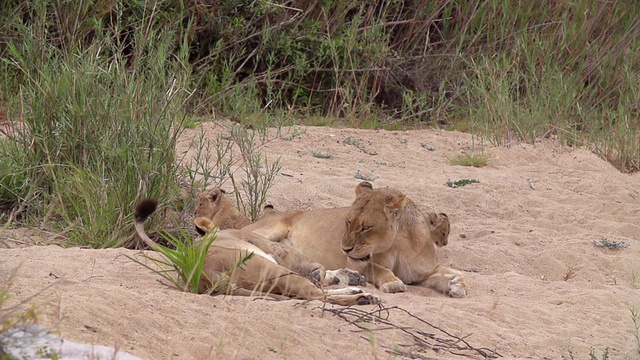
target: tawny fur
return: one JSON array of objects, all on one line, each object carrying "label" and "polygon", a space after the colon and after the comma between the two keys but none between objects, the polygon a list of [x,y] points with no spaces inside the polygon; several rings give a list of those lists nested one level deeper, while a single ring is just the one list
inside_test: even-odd
[{"label": "tawny fur", "polygon": [[[215,232],[213,223],[205,218],[196,218],[195,223],[209,236],[216,236],[207,254],[203,268],[204,273],[199,291],[203,293],[209,290],[213,284],[223,280],[223,286],[218,287],[214,294],[225,294],[249,296],[264,295],[278,299],[293,298],[309,300],[322,300],[340,305],[373,304],[381,301],[372,294],[364,293],[359,289],[351,288],[323,291],[308,279],[284,266],[300,267],[313,266],[305,256],[294,250],[290,251],[273,252],[274,245],[256,233],[243,230],[226,230]],[[152,249],[158,250],[159,246],[144,231],[144,221],[156,210],[157,201],[148,199],[140,202],[135,211],[135,228],[140,238]],[[251,253],[255,255],[243,264],[242,269],[237,269],[238,261]]]},{"label": "tawny fur", "polygon": [[[257,233],[274,242],[286,241],[311,259],[329,268],[350,268],[358,271],[377,287],[386,292],[401,292],[406,290],[406,284],[416,284],[430,287],[455,297],[463,297],[467,294],[465,278],[461,272],[437,265],[434,247],[447,245],[450,226],[447,214],[423,213],[418,206],[401,192],[394,189],[374,189],[370,183],[364,182],[356,186],[356,198],[350,207],[304,211],[270,212],[253,224],[248,225],[242,228]],[[220,217],[225,212],[219,212]]]}]

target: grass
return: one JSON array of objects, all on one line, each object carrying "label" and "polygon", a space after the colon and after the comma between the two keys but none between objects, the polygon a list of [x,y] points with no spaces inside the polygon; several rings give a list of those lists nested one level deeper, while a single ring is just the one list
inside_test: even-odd
[{"label": "grass", "polygon": [[[533,2],[498,3],[486,2],[417,1],[411,4],[325,2],[318,8],[298,0],[284,7],[265,2],[253,2],[240,7],[223,2],[212,15],[192,2],[175,6],[118,0],[90,7],[87,2],[40,1],[14,2],[0,8],[0,71],[0,117],[9,120],[11,131],[0,137],[0,202],[7,211],[0,217],[4,224],[17,222],[51,228],[67,236],[71,244],[94,247],[126,246],[132,220],[127,210],[142,197],[162,198],[184,213],[192,204],[192,193],[181,197],[184,182],[191,192],[229,180],[236,191],[238,206],[255,219],[279,165],[258,151],[265,142],[263,128],[284,122],[399,130],[433,126],[470,131],[477,138],[497,146],[510,146],[518,141],[533,143],[540,138],[554,138],[569,146],[585,146],[626,173],[640,170],[640,90],[638,52],[640,45],[640,8],[624,2],[565,2],[542,7]],[[207,118],[233,118],[238,124],[227,141],[212,138],[208,153],[194,142],[200,161],[182,165],[175,152],[176,142],[182,131]],[[468,166],[483,166],[488,159],[474,152],[452,161]],[[344,143],[372,156],[379,152],[350,137]],[[279,138],[292,140],[301,134],[294,133]]]},{"label": "grass", "polygon": [[479,183],[480,181],[476,179],[460,179],[455,181],[451,180],[447,181],[446,184],[448,187],[455,188],[462,187],[471,184],[475,183]]},{"label": "grass", "polygon": [[374,174],[375,172],[376,171],[372,169],[369,173],[364,173],[362,172],[358,169],[354,175],[355,178],[358,179],[366,181],[370,181],[372,182],[380,178]]},{"label": "grass", "polygon": [[637,354],[640,355],[640,317],[638,311],[635,307],[630,307],[630,311],[632,319],[634,326],[633,335],[635,339],[635,343],[636,349]]},{"label": "grass", "polygon": [[473,152],[475,153],[469,153],[457,155],[457,156],[449,160],[452,165],[466,166],[477,167],[482,167],[487,165],[489,160],[489,154],[480,154]]},{"label": "grass", "polygon": [[10,306],[6,304],[14,297],[11,293],[11,288],[17,276],[18,268],[16,268],[8,274],[3,274],[2,285],[0,285],[0,335],[17,324],[28,323],[35,322],[38,318],[35,305],[34,305],[29,302],[47,288],[39,291],[34,295],[22,300],[15,305]]},{"label": "grass", "polygon": [[2,189],[6,196],[2,199],[16,203],[9,219],[22,218],[67,234],[71,244],[94,247],[123,246],[131,230],[131,216],[125,211],[141,196],[162,197],[171,202],[179,190],[175,180],[181,170],[175,159],[175,143],[183,128],[184,113],[182,109],[189,97],[189,90],[185,87],[189,76],[182,65],[184,60],[170,55],[168,39],[170,32],[148,33],[140,47],[145,49],[148,57],[139,61],[137,73],[130,71],[122,48],[105,37],[85,48],[77,48],[67,53],[24,28],[21,42],[8,44],[7,54],[13,69],[22,80],[18,93],[9,116],[20,120],[13,123],[2,153]]},{"label": "grass", "polygon": [[313,157],[323,159],[329,159],[333,157],[333,155],[329,153],[327,153],[316,151],[312,151],[311,153]]},{"label": "grass", "polygon": [[[20,108],[20,87],[34,78],[15,65],[22,62],[10,52],[11,44],[27,44],[32,37],[42,42],[31,46],[36,52],[34,67],[49,70],[46,62],[67,61],[91,49],[102,49],[99,56],[116,59],[142,78],[150,75],[149,67],[167,61],[188,75],[177,75],[173,70],[157,72],[164,77],[164,91],[189,92],[188,119],[200,116],[230,117],[245,125],[256,125],[256,114],[275,114],[311,124],[400,130],[433,125],[473,132],[498,145],[552,136],[569,145],[585,145],[623,171],[637,171],[640,166],[640,126],[635,120],[639,116],[638,65],[636,51],[640,46],[640,8],[624,2],[566,2],[540,7],[534,1],[512,3],[431,1],[421,0],[408,4],[347,3],[331,0],[317,7],[303,1],[293,1],[285,7],[267,2],[255,2],[238,7],[232,3],[221,3],[214,14],[203,11],[199,4],[186,2],[176,6],[117,0],[92,7],[84,3],[35,1],[10,3],[0,11],[0,50],[1,109],[20,118],[12,109]],[[184,127],[196,126],[194,121],[185,120]]]},{"label": "grass", "polygon": [[599,240],[594,240],[593,242],[596,247],[606,248],[611,249],[620,249],[625,248],[629,246],[629,244],[623,241],[621,241],[611,240],[605,237],[603,237]]},{"label": "grass", "polygon": [[[211,245],[215,239],[215,235],[205,237],[202,241],[196,242],[188,235],[184,229],[180,229],[180,237],[167,232],[162,232],[162,238],[166,240],[170,246],[165,246],[159,243],[156,250],[162,257],[160,259],[153,255],[143,252],[139,255],[145,260],[144,262],[133,257],[128,258],[152,271],[154,273],[161,276],[167,280],[172,284],[183,291],[197,293],[201,293],[201,281],[204,279],[211,281],[211,279],[206,279],[206,275],[203,271],[203,266],[208,252]],[[214,286],[204,292],[210,293],[216,290]]]},{"label": "grass", "polygon": [[419,145],[429,151],[435,151],[436,149],[436,148],[426,143],[422,143]]},{"label": "grass", "polygon": [[[178,235],[165,231],[161,233],[163,239],[167,242],[168,246],[162,244],[149,238],[144,234],[140,234],[146,244],[161,256],[160,258],[142,251],[140,255],[145,261],[132,257],[126,256],[131,260],[168,280],[172,284],[183,291],[194,293],[214,294],[228,293],[230,284],[228,280],[232,272],[244,266],[245,262],[252,258],[253,252],[239,259],[236,265],[226,275],[215,279],[209,278],[205,271],[204,266],[212,244],[216,239],[217,230],[215,226],[203,236],[198,239],[191,237],[184,228],[177,226]],[[156,200],[143,200],[136,208],[137,222],[142,216],[144,221],[156,210],[157,204]],[[137,231],[143,231],[137,227]]]},{"label": "grass", "polygon": [[373,156],[378,154],[378,152],[374,150],[370,150],[365,144],[363,144],[362,140],[350,136],[345,139],[344,139],[342,143],[347,146],[352,146],[364,153]]}]

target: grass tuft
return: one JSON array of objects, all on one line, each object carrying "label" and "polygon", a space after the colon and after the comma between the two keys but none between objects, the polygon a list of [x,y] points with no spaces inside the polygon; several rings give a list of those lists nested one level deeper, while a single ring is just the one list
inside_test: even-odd
[{"label": "grass tuft", "polygon": [[450,180],[446,182],[447,187],[455,188],[462,187],[471,184],[475,183],[479,183],[480,181],[476,179],[459,179],[461,180],[456,180],[454,181]]},{"label": "grass tuft", "polygon": [[325,153],[317,151],[312,151],[312,153],[311,153],[313,157],[323,159],[329,159],[333,157],[333,155],[329,153]]},{"label": "grass tuft", "polygon": [[623,241],[621,241],[611,240],[605,237],[603,237],[599,240],[595,241],[594,239],[593,244],[597,247],[612,249],[621,249],[625,248],[629,246],[629,244]]},{"label": "grass tuft", "polygon": [[487,165],[489,160],[489,154],[468,153],[466,154],[461,154],[449,160],[452,165],[466,166],[477,167],[482,167]]}]

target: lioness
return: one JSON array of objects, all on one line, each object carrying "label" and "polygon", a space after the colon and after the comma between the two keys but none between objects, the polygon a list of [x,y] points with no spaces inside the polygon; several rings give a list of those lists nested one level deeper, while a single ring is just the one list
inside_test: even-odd
[{"label": "lioness", "polygon": [[[406,292],[406,284],[414,284],[431,287],[454,297],[465,297],[467,293],[465,279],[460,271],[437,265],[435,257],[435,245],[442,246],[447,244],[450,227],[448,217],[444,214],[429,214],[425,216],[416,204],[396,189],[374,189],[370,183],[362,182],[355,189],[356,198],[350,207],[305,211],[269,212],[255,223],[242,228],[259,234],[272,241],[288,240],[297,250],[328,268],[350,268],[358,271],[383,292]],[[199,208],[195,214],[204,214]]]},{"label": "lioness", "polygon": [[[246,230],[224,230],[213,233],[215,226],[210,220],[201,217],[194,220],[197,226],[209,236],[216,236],[206,256],[199,292],[204,293],[220,280],[224,281],[223,286],[217,286],[226,294],[248,296],[269,296],[279,300],[290,298],[313,300],[321,300],[340,305],[355,305],[376,304],[380,302],[379,298],[358,288],[349,288],[322,290],[307,278],[291,270],[296,269],[318,279],[327,282],[324,276],[324,269],[320,264],[310,262],[307,257],[293,249],[277,243],[270,242],[257,234]],[[157,251],[159,247],[144,231],[144,222],[156,210],[157,202],[151,199],[141,201],[136,207],[134,224],[139,237],[152,249]],[[237,268],[238,260],[251,253],[255,254],[241,266]]]}]

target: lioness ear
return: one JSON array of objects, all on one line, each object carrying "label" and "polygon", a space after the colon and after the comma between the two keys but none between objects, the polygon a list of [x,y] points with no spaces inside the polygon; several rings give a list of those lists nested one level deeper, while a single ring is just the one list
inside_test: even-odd
[{"label": "lioness ear", "polygon": [[406,197],[403,193],[399,195],[388,195],[385,201],[385,211],[390,215],[394,217],[398,217],[404,209],[406,205]]},{"label": "lioness ear", "polygon": [[355,189],[356,197],[357,197],[369,191],[373,190],[372,184],[370,182],[364,181],[357,185]]}]

